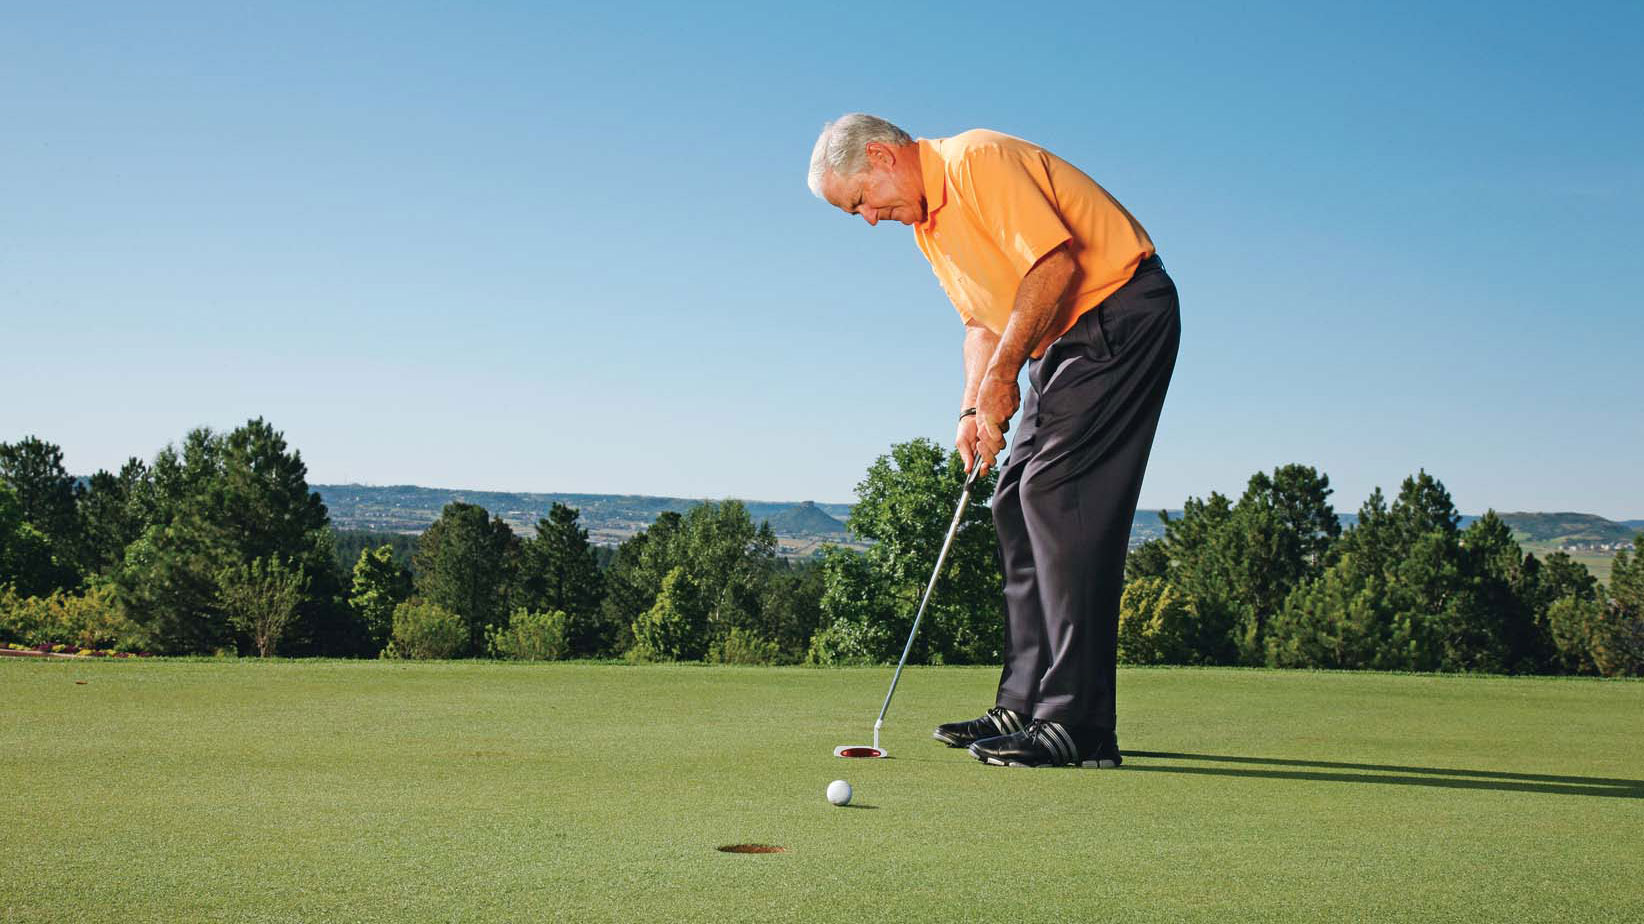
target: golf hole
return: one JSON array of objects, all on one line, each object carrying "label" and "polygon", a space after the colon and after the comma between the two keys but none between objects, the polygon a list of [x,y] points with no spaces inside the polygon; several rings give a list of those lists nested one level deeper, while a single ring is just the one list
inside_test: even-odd
[{"label": "golf hole", "polygon": [[766,854],[786,852],[786,848],[780,846],[757,844],[733,844],[721,846],[715,849],[721,852],[741,854]]}]

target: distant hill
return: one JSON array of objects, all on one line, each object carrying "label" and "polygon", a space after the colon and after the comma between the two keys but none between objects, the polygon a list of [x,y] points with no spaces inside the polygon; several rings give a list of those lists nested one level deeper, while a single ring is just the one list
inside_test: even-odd
[{"label": "distant hill", "polygon": [[[326,503],[335,528],[407,533],[419,533],[435,520],[446,503],[461,501],[476,504],[499,516],[520,534],[529,534],[555,501],[578,509],[592,540],[601,545],[615,545],[652,524],[663,511],[685,512],[704,500],[663,496],[495,492],[403,486],[312,485]],[[843,503],[743,501],[754,521],[768,521],[783,543],[784,554],[807,554],[827,542],[853,543],[845,524],[852,506]],[[1644,525],[1644,521],[1615,522],[1592,514],[1515,512],[1499,514],[1520,542],[1552,543],[1629,541]],[[1165,535],[1158,508],[1138,509],[1130,536],[1131,545]],[[1356,523],[1355,513],[1340,513],[1344,529]],[[1462,516],[1461,528],[1469,526],[1477,516]],[[1183,515],[1178,508],[1168,511],[1173,520]]]},{"label": "distant hill", "polygon": [[1640,527],[1626,523],[1619,523],[1594,515],[1568,512],[1550,513],[1512,512],[1498,514],[1513,531],[1516,538],[1522,542],[1550,542],[1611,543],[1631,540]]},{"label": "distant hill", "polygon": [[845,523],[823,512],[814,502],[806,501],[770,516],[765,519],[777,534],[783,536],[847,537],[849,533]]},{"label": "distant hill", "polygon": [[[1497,512],[1519,543],[1609,543],[1631,541],[1638,532],[1644,529],[1644,521],[1637,520],[1617,522],[1596,515],[1576,513]],[[1132,528],[1131,545],[1149,539],[1163,538],[1164,530],[1156,510],[1139,510]],[[1357,513],[1337,513],[1344,530],[1358,524]],[[1481,517],[1462,514],[1458,528],[1465,530]],[[1181,518],[1181,510],[1170,510],[1171,519]]]},{"label": "distant hill", "polygon": [[[520,534],[533,534],[536,522],[545,516],[555,501],[580,510],[580,521],[597,544],[614,545],[650,526],[663,511],[683,513],[705,500],[662,496],[471,491],[406,485],[380,486],[350,485],[310,485],[323,498],[335,528],[408,533],[419,533],[436,519],[446,504],[457,501],[478,505],[501,518]],[[849,504],[743,501],[755,523],[767,519],[780,537],[810,540],[807,547],[819,538],[848,540],[848,532],[841,521],[850,514]]]}]

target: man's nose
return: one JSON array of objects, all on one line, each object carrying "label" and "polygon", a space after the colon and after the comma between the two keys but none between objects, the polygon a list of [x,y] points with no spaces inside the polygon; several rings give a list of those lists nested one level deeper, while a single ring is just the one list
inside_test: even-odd
[{"label": "man's nose", "polygon": [[875,226],[879,220],[879,216],[876,209],[868,208],[864,208],[860,213],[864,220],[871,226]]}]

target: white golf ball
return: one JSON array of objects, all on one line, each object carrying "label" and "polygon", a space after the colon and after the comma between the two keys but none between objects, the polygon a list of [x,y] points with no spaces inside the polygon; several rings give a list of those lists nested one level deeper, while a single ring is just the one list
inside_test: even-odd
[{"label": "white golf ball", "polygon": [[852,798],[853,790],[849,783],[843,780],[834,780],[827,788],[826,796],[829,802],[837,806],[844,806],[849,804]]}]

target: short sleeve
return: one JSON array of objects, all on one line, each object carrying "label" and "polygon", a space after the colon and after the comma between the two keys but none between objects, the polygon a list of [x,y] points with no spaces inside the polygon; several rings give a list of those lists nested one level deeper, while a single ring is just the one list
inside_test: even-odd
[{"label": "short sleeve", "polygon": [[959,165],[957,181],[961,202],[991,237],[1010,262],[1020,279],[1046,255],[1072,237],[1050,195],[1049,174],[1043,161],[1031,152],[1019,153],[987,145],[969,150]]}]

